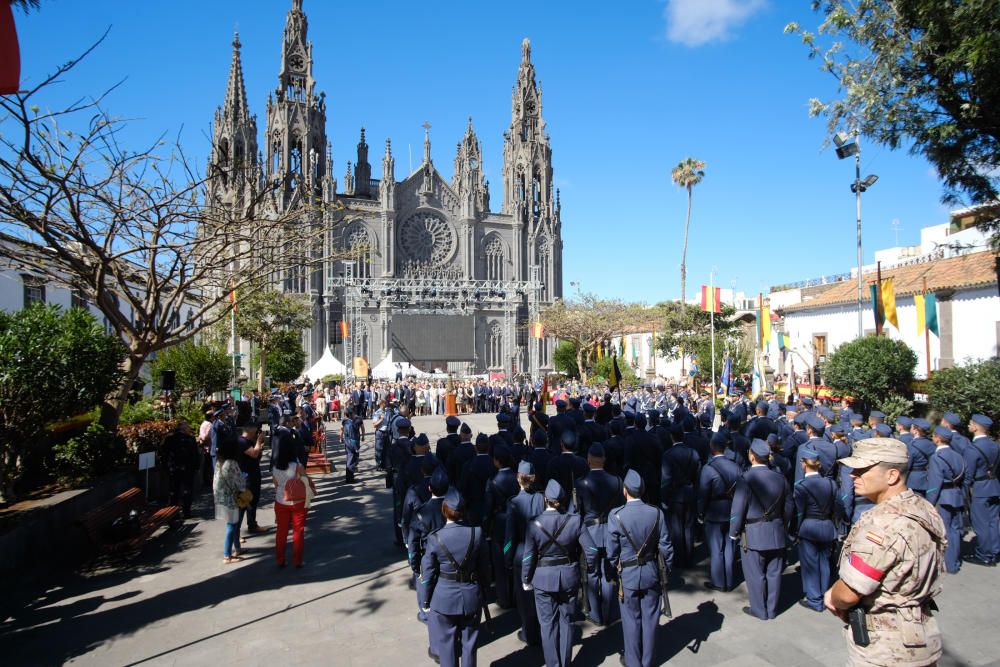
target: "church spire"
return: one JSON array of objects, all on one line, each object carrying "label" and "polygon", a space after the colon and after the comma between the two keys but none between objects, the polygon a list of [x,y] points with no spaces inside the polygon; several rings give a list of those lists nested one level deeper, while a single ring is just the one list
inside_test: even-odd
[{"label": "church spire", "polygon": [[432,163],[431,156],[431,144],[429,136],[429,131],[432,125],[426,120],[422,126],[425,130],[425,136],[423,148],[423,163],[428,164]]},{"label": "church spire", "polygon": [[223,108],[223,113],[230,116],[233,120],[247,122],[250,116],[247,103],[241,59],[241,42],[236,31],[232,44],[233,48],[231,64]]},{"label": "church spire", "polygon": [[368,146],[365,139],[365,129],[363,126],[360,131],[360,139],[357,145],[357,160],[355,166],[355,196],[370,196],[371,167],[368,158]]}]

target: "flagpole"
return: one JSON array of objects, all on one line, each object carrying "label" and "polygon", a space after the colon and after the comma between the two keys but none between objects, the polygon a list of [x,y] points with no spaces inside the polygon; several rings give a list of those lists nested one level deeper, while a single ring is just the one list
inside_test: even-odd
[{"label": "flagpole", "polygon": [[882,290],[881,263],[877,262],[876,292],[878,299],[878,308],[882,310],[881,317],[877,312],[875,318],[876,336],[881,336],[883,332],[883,326],[882,321],[884,317],[884,308]]},{"label": "flagpole", "polygon": [[713,302],[710,311],[711,354],[712,404],[715,405],[716,397],[715,360],[715,343],[714,320],[715,305],[714,278],[714,271],[710,271],[710,292]]},{"label": "flagpole", "polygon": [[[931,376],[931,362],[930,351],[929,328],[927,325],[926,316],[926,304],[927,282],[925,276],[922,281],[923,294],[925,295],[924,305],[923,306],[925,311],[924,315],[925,325],[924,327],[925,331],[925,349],[926,357],[927,379],[930,380]],[[917,315],[919,321],[920,314]]]}]

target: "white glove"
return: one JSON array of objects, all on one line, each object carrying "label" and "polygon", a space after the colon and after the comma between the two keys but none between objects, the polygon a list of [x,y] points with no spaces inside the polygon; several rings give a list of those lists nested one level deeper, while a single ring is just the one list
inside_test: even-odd
[{"label": "white glove", "polygon": [[530,584],[522,584],[523,590],[526,591],[533,591],[533,586]]}]

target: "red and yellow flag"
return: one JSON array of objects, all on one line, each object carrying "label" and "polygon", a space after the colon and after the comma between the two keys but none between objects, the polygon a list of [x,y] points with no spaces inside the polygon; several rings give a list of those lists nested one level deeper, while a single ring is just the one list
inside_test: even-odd
[{"label": "red and yellow flag", "polygon": [[537,338],[542,338],[544,334],[544,327],[540,321],[535,321],[531,326],[531,333],[532,337]]},{"label": "red and yellow flag", "polygon": [[348,324],[345,319],[338,322],[339,324],[340,332],[342,337],[345,338],[348,336]]},{"label": "red and yellow flag", "polygon": [[235,286],[235,283],[232,279],[230,282],[230,289],[229,300],[232,306],[232,310],[235,312],[237,309],[237,298]]},{"label": "red and yellow flag", "polygon": [[717,313],[721,312],[721,288],[703,285],[701,289],[701,309],[706,312],[712,311]]}]

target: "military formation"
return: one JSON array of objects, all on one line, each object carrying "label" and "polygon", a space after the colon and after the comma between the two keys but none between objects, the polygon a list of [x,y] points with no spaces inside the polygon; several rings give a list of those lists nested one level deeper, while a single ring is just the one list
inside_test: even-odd
[{"label": "military formation", "polygon": [[[988,436],[992,423],[986,415],[972,415],[964,436],[958,416],[948,412],[935,424],[921,418],[896,417],[891,426],[877,409],[864,416],[845,403],[838,412],[804,395],[787,405],[768,393],[755,402],[736,394],[721,408],[718,428],[711,396],[657,388],[617,397],[555,390],[554,415],[539,401],[522,416],[516,404],[496,414],[496,432],[476,434],[456,416],[445,419],[447,434],[434,444],[414,430],[405,407],[386,405],[376,423],[376,462],[393,494],[393,536],[412,566],[418,620],[427,624],[430,657],[441,664],[474,664],[478,635],[491,603],[519,613],[519,640],[542,648],[547,666],[570,664],[574,623],[585,619],[601,627],[620,620],[623,639],[622,665],[653,665],[659,616],[670,615],[668,582],[671,569],[693,567],[695,543],[704,542],[709,558],[708,590],[726,594],[745,580],[749,599],[743,613],[765,622],[776,617],[782,572],[795,552],[800,564],[804,607],[817,612],[829,610],[866,632],[869,644],[884,653],[892,641],[872,642],[870,636],[908,634],[899,647],[912,664],[929,664],[940,651],[932,597],[940,590],[938,571],[957,572],[963,561],[993,567],[998,555],[999,446]],[[962,534],[970,524],[976,535],[974,552],[961,559]],[[872,651],[852,634],[850,653],[861,664]],[[849,608],[830,594],[851,590],[859,599]],[[889,589],[890,564],[904,584]]]}]

